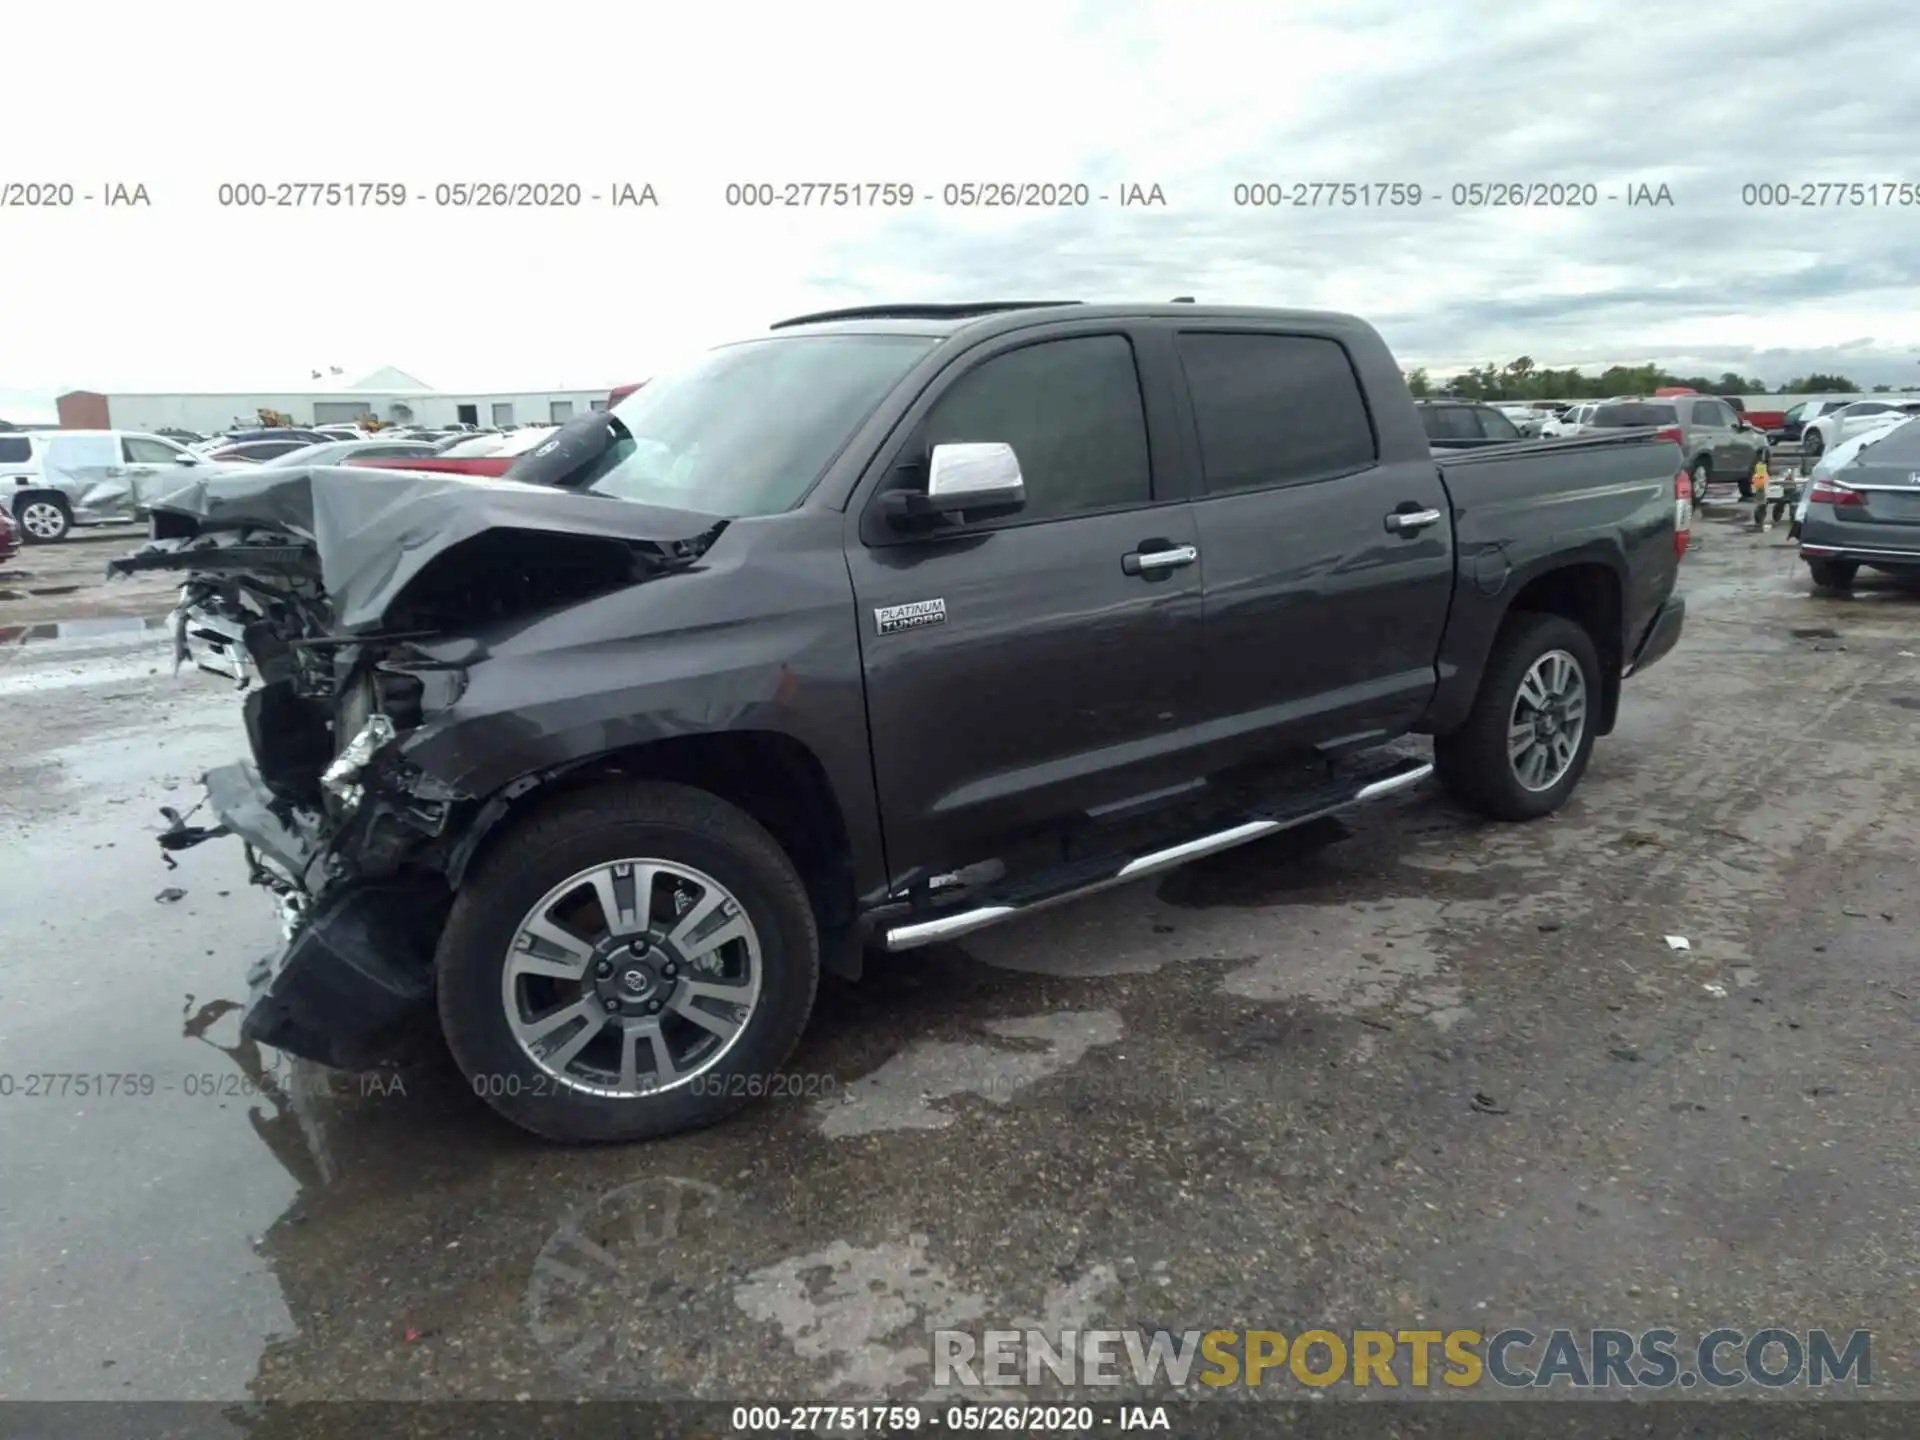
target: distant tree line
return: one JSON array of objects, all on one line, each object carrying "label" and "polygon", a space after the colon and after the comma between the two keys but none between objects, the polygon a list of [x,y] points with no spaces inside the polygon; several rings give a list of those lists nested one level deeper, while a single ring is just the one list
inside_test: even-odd
[{"label": "distant tree line", "polygon": [[[1777,387],[1727,371],[1717,378],[1675,375],[1656,365],[1612,366],[1594,376],[1572,369],[1538,368],[1531,357],[1522,356],[1503,366],[1488,363],[1448,377],[1432,377],[1424,366],[1406,372],[1405,380],[1416,398],[1445,393],[1471,399],[1508,401],[1600,399],[1615,395],[1649,395],[1659,388],[1683,386],[1705,394],[1734,395],[1785,394],[1848,394],[1867,393],[1846,376],[1820,373],[1796,377]],[[1872,386],[1874,392],[1890,392],[1893,386]]]}]

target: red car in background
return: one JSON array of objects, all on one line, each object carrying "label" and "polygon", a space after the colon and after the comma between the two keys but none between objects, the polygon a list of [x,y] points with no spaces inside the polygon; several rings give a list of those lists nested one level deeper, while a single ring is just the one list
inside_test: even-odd
[{"label": "red car in background", "polygon": [[[1785,426],[1785,412],[1774,410],[1747,410],[1742,400],[1735,396],[1718,396],[1727,404],[1744,418],[1748,424],[1763,432],[1769,432]],[[1662,387],[1655,390],[1655,398],[1692,395],[1700,393],[1689,387]]]},{"label": "red car in background", "polygon": [[355,467],[388,468],[420,472],[500,477],[506,474],[520,456],[536,448],[554,433],[557,426],[531,426],[505,434],[484,434],[460,440],[433,456],[397,458],[350,458],[346,464]]}]

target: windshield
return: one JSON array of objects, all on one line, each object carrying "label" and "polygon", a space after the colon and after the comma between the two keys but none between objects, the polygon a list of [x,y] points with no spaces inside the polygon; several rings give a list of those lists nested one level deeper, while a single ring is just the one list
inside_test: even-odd
[{"label": "windshield", "polygon": [[1588,423],[1597,428],[1635,428],[1673,425],[1677,423],[1677,412],[1672,404],[1635,403],[1603,404],[1597,408]]},{"label": "windshield", "polygon": [[682,368],[652,380],[608,414],[615,423],[615,441],[594,464],[579,488],[628,500],[730,517],[772,514],[791,508],[808,492],[863,421],[937,341],[928,337],[888,335],[808,335],[757,340],[711,350]]}]

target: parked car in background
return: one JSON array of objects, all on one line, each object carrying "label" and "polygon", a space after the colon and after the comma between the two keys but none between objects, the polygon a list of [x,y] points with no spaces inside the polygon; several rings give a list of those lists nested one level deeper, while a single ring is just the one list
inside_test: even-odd
[{"label": "parked car in background", "polygon": [[[368,1068],[433,1024],[478,1093],[520,1127],[559,1141],[635,1140],[712,1124],[757,1092],[747,1078],[781,1073],[807,1022],[822,970],[857,977],[864,951],[933,945],[1399,792],[1433,775],[1478,814],[1518,822],[1558,811],[1615,723],[1622,687],[1679,642],[1686,606],[1676,587],[1691,514],[1679,449],[1648,432],[1435,457],[1395,359],[1375,329],[1352,316],[1175,305],[909,306],[805,316],[697,357],[576,432],[585,484],[472,486],[429,475],[293,468],[273,487],[235,476],[155,512],[154,538],[115,571],[180,574],[189,603],[279,622],[247,627],[272,681],[246,700],[251,757],[205,773],[209,824],[161,836],[169,851],[230,834],[259,858],[250,873],[289,917],[280,953],[257,962],[240,1036],[330,1065]],[[1380,747],[1411,733],[1434,735],[1431,757]],[[1149,423],[1178,415],[1179,444]]]},{"label": "parked car in background", "polygon": [[4,509],[0,509],[0,564],[13,559],[18,553],[21,547],[20,531],[10,516]]},{"label": "parked car in background", "polygon": [[1801,401],[1784,412],[1780,424],[1767,430],[1769,441],[1775,445],[1799,443],[1805,426],[1819,417],[1845,407],[1854,401],[1846,398]]},{"label": "parked car in background", "polygon": [[1521,438],[1537,438],[1545,416],[1528,404],[1515,402],[1490,402],[1492,408],[1505,417],[1515,428]]},{"label": "parked car in background", "polygon": [[296,440],[302,443],[319,443],[339,438],[314,429],[304,428],[264,428],[254,427],[224,432],[194,444],[190,448],[199,453],[209,453],[214,450],[246,443],[275,440]]},{"label": "parked car in background", "polygon": [[180,467],[204,464],[204,458],[173,441],[150,433],[104,430],[57,430],[0,435],[0,502],[5,504],[28,544],[54,543],[66,539],[74,527],[134,520],[143,502],[180,484]]},{"label": "parked car in background", "polygon": [[340,465],[356,459],[391,459],[424,458],[436,453],[438,445],[430,441],[389,440],[375,437],[334,441],[298,447],[259,462],[267,467],[282,468],[301,465]]},{"label": "parked car in background", "polygon": [[330,443],[326,441],[313,442],[292,438],[254,440],[228,445],[205,452],[205,458],[216,464],[256,464],[319,443]]},{"label": "parked car in background", "polygon": [[152,433],[190,447],[208,438],[197,432],[171,427],[161,427]]},{"label": "parked car in background", "polygon": [[1807,503],[1799,525],[1800,554],[1817,589],[1833,592],[1849,591],[1861,566],[1901,576],[1920,576],[1920,418],[1906,417],[1893,424],[1854,438],[1863,441],[1845,462],[1830,467],[1808,487]]},{"label": "parked car in background", "polygon": [[1751,408],[1738,396],[1724,396],[1725,402],[1751,426],[1764,434],[1784,424],[1785,412],[1780,410]]},{"label": "parked car in background", "polygon": [[1884,425],[1897,423],[1913,414],[1900,402],[1862,399],[1828,411],[1804,425],[1800,437],[1803,454],[1809,459],[1816,459],[1827,449],[1857,435]]},{"label": "parked car in background", "polygon": [[1598,407],[1599,402],[1586,402],[1567,407],[1554,417],[1544,422],[1541,428],[1541,438],[1569,438],[1584,433],[1585,423]]},{"label": "parked car in background", "polygon": [[356,457],[345,463],[357,466],[421,471],[431,473],[476,475],[494,477],[504,476],[519,457],[535,449],[554,433],[557,426],[530,426],[508,434],[480,434],[461,437],[436,449],[428,456],[415,458]]},{"label": "parked car in background", "polygon": [[1847,465],[1864,448],[1876,443],[1896,427],[1886,426],[1870,430],[1842,442],[1825,452],[1806,474],[1800,485],[1788,533],[1789,539],[1797,539],[1801,533],[1811,501],[1812,486],[1815,481],[1831,476],[1839,469]]},{"label": "parked car in background", "polygon": [[1431,447],[1436,450],[1462,450],[1496,444],[1518,442],[1526,437],[1510,418],[1495,406],[1473,402],[1450,400],[1430,400],[1417,403],[1416,408]]},{"label": "parked car in background", "polygon": [[1742,500],[1752,496],[1752,477],[1756,465],[1771,458],[1767,438],[1752,428],[1718,396],[1684,395],[1659,399],[1629,399],[1600,403],[1584,423],[1588,433],[1635,428],[1675,429],[1686,456],[1696,502],[1704,499],[1710,483],[1732,480],[1738,487]]}]

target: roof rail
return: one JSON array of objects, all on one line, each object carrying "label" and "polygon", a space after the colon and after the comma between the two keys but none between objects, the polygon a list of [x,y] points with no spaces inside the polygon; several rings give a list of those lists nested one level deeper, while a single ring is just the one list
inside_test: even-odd
[{"label": "roof rail", "polygon": [[781,320],[768,327],[774,330],[809,324],[855,319],[965,319],[1004,311],[1080,304],[1080,301],[991,301],[963,303],[909,303],[862,306],[816,312]]}]

